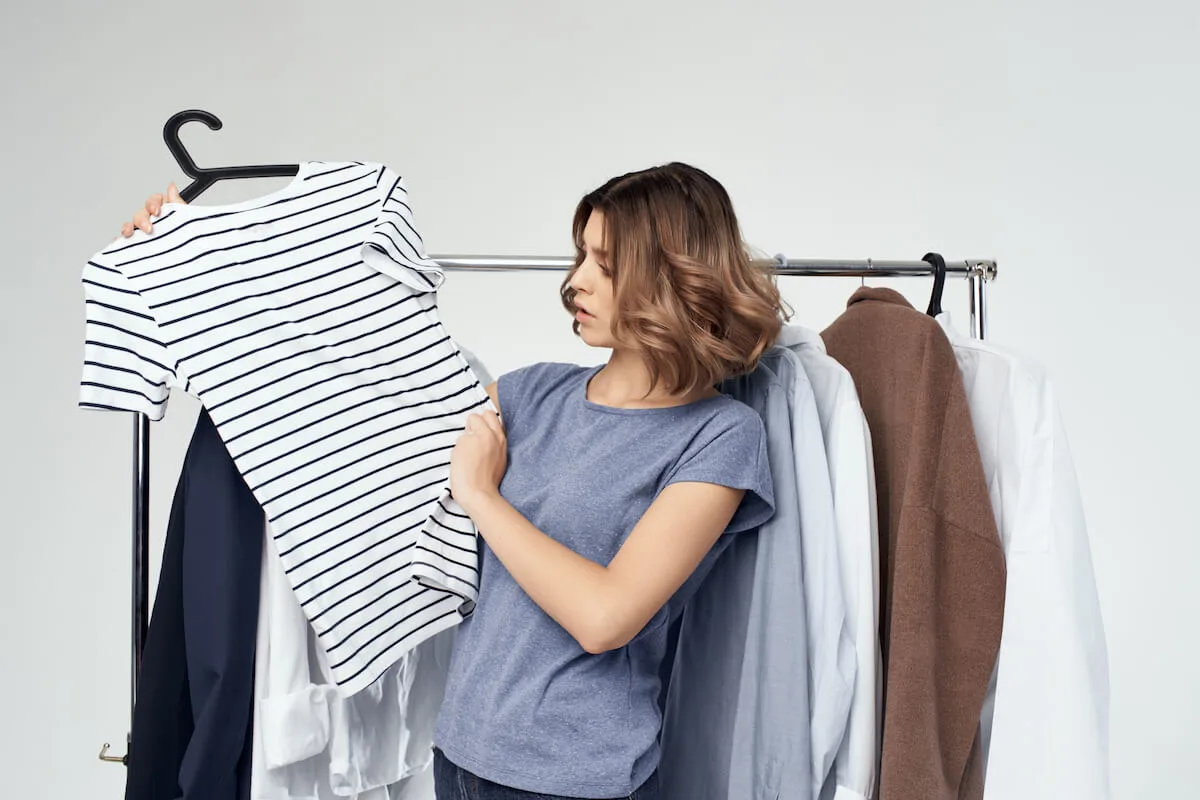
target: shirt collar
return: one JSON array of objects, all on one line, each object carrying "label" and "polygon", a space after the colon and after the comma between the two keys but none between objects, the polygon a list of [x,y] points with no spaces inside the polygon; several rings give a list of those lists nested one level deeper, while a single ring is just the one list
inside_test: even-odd
[{"label": "shirt collar", "polygon": [[825,343],[818,332],[799,325],[783,325],[775,344],[786,348],[793,349],[803,346],[812,346],[822,353],[826,352]]},{"label": "shirt collar", "polygon": [[882,302],[914,308],[903,295],[893,289],[885,287],[879,287],[863,286],[855,291],[847,302],[847,307],[866,301]]},{"label": "shirt collar", "polygon": [[963,336],[959,332],[952,323],[951,317],[949,311],[943,311],[941,314],[937,315],[936,320],[946,334],[948,339],[953,343],[957,343],[963,340]]}]

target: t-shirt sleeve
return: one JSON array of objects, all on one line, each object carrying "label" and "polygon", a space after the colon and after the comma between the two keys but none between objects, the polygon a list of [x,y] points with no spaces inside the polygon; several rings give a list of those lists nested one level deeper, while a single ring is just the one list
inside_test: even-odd
[{"label": "t-shirt sleeve", "polygon": [[420,293],[435,292],[444,281],[444,272],[436,261],[428,257],[423,240],[418,231],[403,178],[390,168],[380,165],[378,185],[381,196],[381,204],[375,224],[364,245],[362,253],[363,262]]},{"label": "t-shirt sleeve", "polygon": [[173,363],[158,326],[144,298],[131,285],[120,271],[92,261],[83,270],[86,327],[84,354],[79,403],[80,407],[145,413],[152,421],[161,420],[165,413],[170,387],[175,378]]},{"label": "t-shirt sleeve", "polygon": [[705,482],[745,490],[745,495],[724,533],[733,533],[752,529],[769,520],[774,512],[774,494],[767,453],[765,429],[760,417],[747,407],[744,413],[733,414],[731,419],[720,420],[700,432],[668,475],[663,485],[681,482]]},{"label": "t-shirt sleeve", "polygon": [[523,398],[523,378],[529,367],[524,367],[500,375],[496,380],[497,388],[497,396],[500,408],[499,412],[507,427],[509,419],[515,419],[518,415],[517,411]]}]

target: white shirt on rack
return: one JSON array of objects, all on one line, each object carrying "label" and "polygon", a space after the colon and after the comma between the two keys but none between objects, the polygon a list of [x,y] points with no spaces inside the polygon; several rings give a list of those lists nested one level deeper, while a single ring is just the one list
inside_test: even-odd
[{"label": "white shirt on rack", "polygon": [[426,257],[401,177],[380,164],[307,162],[288,186],[268,196],[225,206],[166,205],[152,235],[137,232],[95,255],[84,270],[87,323],[80,405],[163,416],[170,388],[181,388],[201,399],[240,472],[267,515],[286,574],[344,692],[353,693],[372,683],[410,648],[459,622],[473,606],[477,588],[476,531],[448,493],[449,454],[468,414],[488,406],[490,401],[438,319],[436,290],[444,276],[437,264]]},{"label": "white shirt on rack", "polygon": [[455,629],[444,630],[409,651],[368,688],[345,698],[333,684],[327,662],[311,633],[277,558],[269,551],[274,545],[268,534],[264,553],[255,674],[255,695],[250,800],[387,800],[402,797],[432,800],[432,732],[446,683]]},{"label": "white shirt on rack", "polygon": [[952,343],[967,392],[971,415],[1006,557],[1007,577],[1003,629],[998,660],[983,710],[982,735],[985,761],[984,800],[1060,800],[1067,797],[1106,800],[1110,795],[1108,768],[1109,702],[1108,657],[1087,531],[1071,455],[1051,382],[1039,366],[991,344],[962,336],[952,327],[948,313],[937,317]]},{"label": "white shirt on rack", "polygon": [[834,768],[821,789],[820,797],[841,800],[870,800],[874,792],[878,760],[881,682],[879,639],[879,568],[878,527],[871,437],[850,372],[826,353],[820,334],[799,326],[785,326],[776,343],[798,354],[812,387],[821,429],[832,492],[836,526],[838,561],[846,610],[845,621],[848,635],[853,644],[856,667],[847,723],[836,754]]},{"label": "white shirt on rack", "polygon": [[803,584],[807,621],[813,797],[817,796],[826,778],[833,768],[837,752],[844,737],[854,690],[856,659],[847,621],[847,607],[842,583],[836,515],[829,465],[823,442],[822,428],[813,385],[802,360],[797,357],[791,405],[793,431],[792,440],[799,494],[800,540],[803,563]]},{"label": "white shirt on rack", "polygon": [[[263,556],[255,663],[253,747],[250,800],[390,800],[432,800],[432,761],[433,731],[445,688],[456,630],[448,629],[422,642],[366,689],[346,699],[333,683],[327,661],[312,634],[273,550],[273,538],[268,534]],[[483,385],[493,381],[486,367],[465,347],[459,350]]]}]

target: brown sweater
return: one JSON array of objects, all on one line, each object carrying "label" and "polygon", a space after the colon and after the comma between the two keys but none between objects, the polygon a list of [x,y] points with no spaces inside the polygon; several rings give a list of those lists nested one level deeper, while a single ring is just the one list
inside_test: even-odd
[{"label": "brown sweater", "polygon": [[829,354],[845,366],[853,376],[872,435],[880,525],[881,641],[884,671],[884,705],[879,800],[976,800],[982,797],[982,774],[978,736],[982,704],[999,649],[1005,589],[1005,564],[962,380],[951,345],[935,320],[914,309],[898,292],[881,288],[862,288],[850,298],[847,311],[822,333]]}]

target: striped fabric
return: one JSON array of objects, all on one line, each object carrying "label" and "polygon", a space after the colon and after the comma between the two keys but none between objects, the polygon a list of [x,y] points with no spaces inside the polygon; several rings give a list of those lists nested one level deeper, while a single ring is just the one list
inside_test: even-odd
[{"label": "striped fabric", "polygon": [[244,478],[265,511],[287,576],[331,663],[334,678],[348,695],[365,688],[417,643],[459,622],[473,608],[478,581],[476,529],[448,494],[450,452],[468,413],[490,406],[487,395],[438,318],[435,296],[444,274],[425,254],[401,177],[380,164],[307,162],[287,187],[257,200],[224,206],[166,205],[150,236],[139,232],[96,254],[83,271],[87,320],[81,406],[138,412],[162,419],[171,387],[182,389],[202,400]]}]

